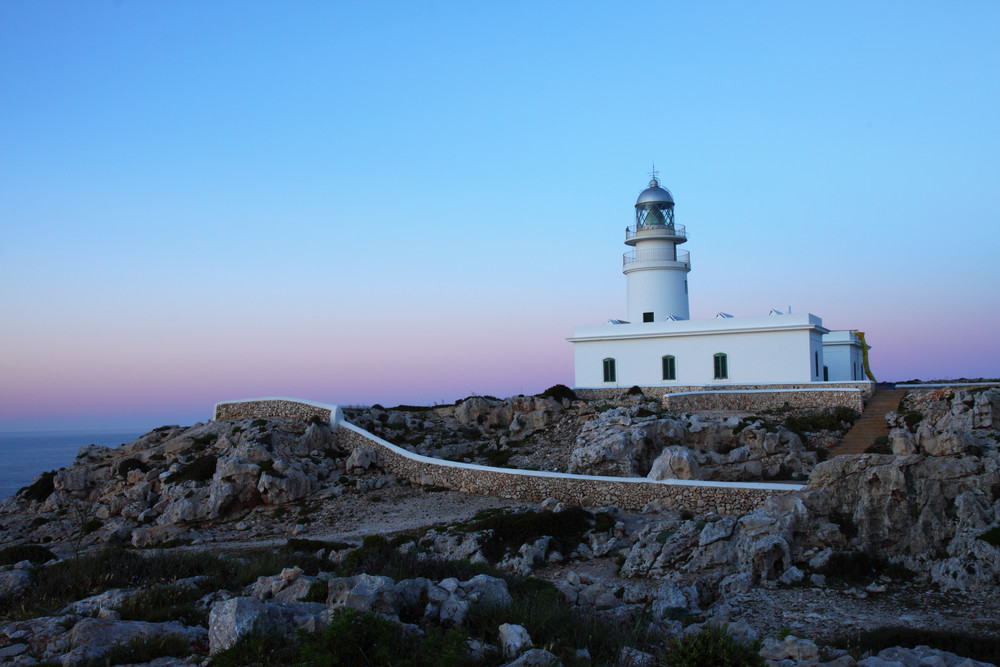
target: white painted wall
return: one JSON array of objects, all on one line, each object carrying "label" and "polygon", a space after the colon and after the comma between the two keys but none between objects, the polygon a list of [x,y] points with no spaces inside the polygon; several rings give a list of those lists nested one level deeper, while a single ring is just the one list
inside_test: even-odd
[{"label": "white painted wall", "polygon": [[[822,380],[823,354],[822,335],[827,332],[818,316],[804,313],[773,316],[577,327],[570,341],[574,343],[576,387],[710,385],[809,382]],[[729,379],[721,381],[714,380],[714,355],[717,351],[728,354]],[[676,381],[662,381],[662,358],[667,353],[676,357]],[[609,384],[603,381],[603,359],[609,357],[616,359],[617,381]],[[820,368],[818,378],[814,370],[814,353],[819,355]]]},{"label": "white painted wall", "polygon": [[829,372],[829,381],[859,381],[864,379],[863,358],[863,350],[859,340],[853,332],[846,330],[830,331],[823,336],[823,343],[824,355]]},{"label": "white painted wall", "polygon": [[683,264],[672,263],[674,267],[641,268],[627,269],[627,319],[633,323],[643,323],[643,312],[654,312],[654,322],[661,322],[672,316],[685,320],[690,317],[688,296],[686,286],[688,271]]}]

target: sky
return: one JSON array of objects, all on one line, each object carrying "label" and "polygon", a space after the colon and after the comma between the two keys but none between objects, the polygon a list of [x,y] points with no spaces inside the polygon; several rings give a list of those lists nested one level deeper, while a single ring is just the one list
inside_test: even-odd
[{"label": "sky", "polygon": [[1000,376],[1000,268],[1000,2],[510,2],[0,1],[0,430],[154,426],[207,420],[217,401],[262,396],[291,396],[344,405],[449,402],[469,394],[510,395],[573,382],[572,328],[625,316],[624,233],[653,165],[676,200],[676,220],[688,228],[691,317],[767,314],[771,307],[818,314],[828,328],[866,331],[874,374],[883,380]]}]

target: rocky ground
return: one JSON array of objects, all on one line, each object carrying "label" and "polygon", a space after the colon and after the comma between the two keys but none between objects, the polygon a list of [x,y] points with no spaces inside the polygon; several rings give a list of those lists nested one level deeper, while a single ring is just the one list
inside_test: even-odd
[{"label": "rocky ground", "polygon": [[[893,431],[876,453],[825,460],[853,416],[834,411],[753,415],[729,413],[669,415],[643,396],[625,395],[618,401],[586,402],[567,395],[497,399],[476,396],[447,407],[349,410],[348,419],[396,444],[427,455],[486,464],[591,474],[700,479],[801,479],[809,484],[744,516],[685,515],[655,505],[633,514],[614,508],[570,508],[553,500],[534,506],[413,485],[380,470],[376,456],[342,451],[327,425],[275,419],[163,427],[117,449],[84,446],[75,460],[0,504],[0,664],[85,664],[138,637],[179,636],[182,647],[154,664],[222,663],[254,623],[279,631],[327,627],[337,610],[373,611],[424,634],[439,625],[469,632],[468,658],[490,663],[544,664],[558,657],[564,664],[659,664],[668,638],[719,624],[744,643],[763,639],[760,655],[776,665],[853,664],[868,651],[890,648],[860,664],[975,664],[946,653],[914,648],[921,640],[982,657],[1000,645],[1000,390],[912,392],[888,418]],[[57,571],[78,568],[90,553],[142,555],[233,554],[252,562],[261,548],[288,561],[261,566],[260,580],[220,580],[159,573],[156,586],[189,587],[192,608],[157,620],[136,620],[127,611],[129,597],[155,586],[149,582],[123,588],[108,573],[57,595],[45,587]],[[565,638],[521,637],[519,576],[550,582],[560,609],[620,626],[640,625],[657,638],[591,656]],[[491,574],[413,578],[387,563],[397,557],[424,564],[445,561],[477,562]],[[509,617],[484,632],[477,625],[483,600],[510,605]],[[890,627],[902,648],[866,645],[860,632]],[[381,547],[363,539],[375,535],[387,538]]]}]

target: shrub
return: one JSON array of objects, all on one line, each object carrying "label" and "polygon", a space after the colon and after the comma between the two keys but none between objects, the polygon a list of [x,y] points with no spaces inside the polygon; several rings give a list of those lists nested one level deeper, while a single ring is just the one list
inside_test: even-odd
[{"label": "shrub", "polygon": [[572,389],[562,384],[557,384],[550,387],[538,395],[540,397],[547,397],[559,400],[567,399],[571,401],[578,400],[578,397]]},{"label": "shrub", "polygon": [[177,483],[185,481],[206,481],[212,478],[215,472],[217,463],[217,458],[210,454],[205,456],[197,458],[190,464],[181,470],[168,476],[165,481],[167,483]]},{"label": "shrub", "polygon": [[854,410],[846,407],[838,407],[831,410],[820,410],[801,415],[789,415],[784,422],[786,428],[800,435],[808,432],[825,431],[847,431],[860,415]]},{"label": "shrub", "polygon": [[994,546],[1000,546],[1000,526],[992,528],[978,536],[978,538]]},{"label": "shrub", "polygon": [[760,646],[756,643],[744,643],[736,641],[724,627],[706,624],[699,632],[674,636],[668,643],[664,658],[664,662],[674,667],[746,667],[765,664],[764,660],[758,653]]},{"label": "shrub", "polygon": [[48,549],[39,545],[16,545],[0,549],[0,566],[13,564],[26,560],[36,564],[44,563],[50,560],[55,559],[55,555]]},{"label": "shrub", "polygon": [[484,452],[484,457],[488,463],[494,466],[499,467],[506,465],[515,452],[510,449],[489,449]]},{"label": "shrub", "polygon": [[31,485],[22,488],[17,492],[22,498],[39,502],[45,501],[54,491],[54,477],[57,471],[53,471],[43,472]]},{"label": "shrub", "polygon": [[630,387],[626,393],[626,395],[631,396],[644,396],[644,392],[643,392],[642,388],[637,385],[633,385],[635,386]]},{"label": "shrub", "polygon": [[139,459],[130,457],[125,459],[118,464],[117,469],[117,476],[124,480],[132,470],[139,470],[144,473],[148,472],[149,466],[144,463]]},{"label": "shrub", "polygon": [[508,550],[520,547],[524,543],[546,536],[553,537],[553,547],[564,553],[569,553],[581,542],[583,534],[594,524],[594,515],[578,507],[572,507],[558,512],[544,511],[538,512],[534,511],[498,514],[475,520],[467,526],[467,531],[492,531],[491,536],[482,547],[481,552],[491,562],[498,562]]},{"label": "shrub", "polygon": [[877,436],[873,441],[873,442],[865,451],[865,453],[872,454],[891,454],[892,452],[889,446],[889,440],[887,436]]},{"label": "shrub", "polygon": [[913,432],[918,424],[923,418],[923,414],[918,411],[907,410],[903,414],[903,419],[906,426],[909,431]]},{"label": "shrub", "polygon": [[965,658],[996,664],[1000,664],[1000,638],[979,632],[956,632],[919,628],[889,626],[862,631],[835,639],[833,643],[846,649],[853,655],[859,658],[866,653],[876,654],[886,648],[897,646],[909,647],[924,645],[934,649],[955,653]]},{"label": "shrub", "polygon": [[159,636],[137,636],[125,644],[116,644],[102,658],[94,658],[84,664],[90,667],[146,663],[161,657],[184,657],[193,652],[191,646],[185,638],[179,635],[161,635]]},{"label": "shrub", "polygon": [[206,625],[208,618],[207,610],[200,608],[194,603],[206,593],[201,588],[194,586],[159,585],[145,588],[124,600],[117,610],[123,620],[136,620],[156,623],[177,620],[187,625]]},{"label": "shrub", "polygon": [[833,553],[825,565],[817,571],[833,579],[837,579],[847,583],[857,583],[873,580],[883,574],[896,579],[912,579],[913,573],[901,565],[890,563],[887,559],[858,551],[842,551]]}]

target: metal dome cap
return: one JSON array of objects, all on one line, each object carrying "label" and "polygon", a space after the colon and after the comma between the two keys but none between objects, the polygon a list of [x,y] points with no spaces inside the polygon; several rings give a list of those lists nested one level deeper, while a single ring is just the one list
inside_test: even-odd
[{"label": "metal dome cap", "polygon": [[649,187],[641,192],[636,201],[636,206],[649,203],[665,203],[674,204],[674,201],[669,190],[660,186],[658,181],[654,176],[649,183]]}]

